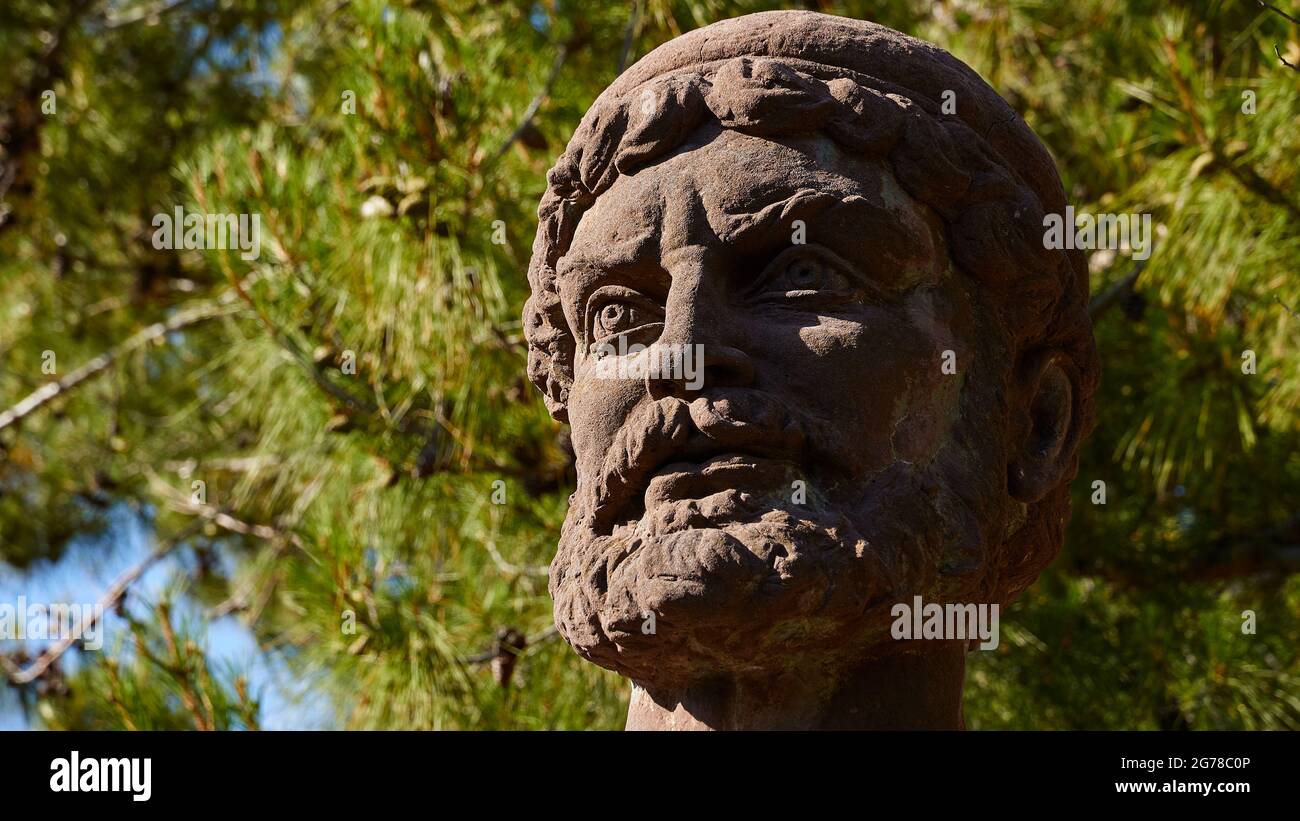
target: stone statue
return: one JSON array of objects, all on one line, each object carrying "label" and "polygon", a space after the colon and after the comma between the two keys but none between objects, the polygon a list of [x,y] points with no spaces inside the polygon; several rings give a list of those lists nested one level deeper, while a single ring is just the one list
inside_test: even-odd
[{"label": "stone statue", "polygon": [[1052,158],[1019,116],[965,64],[936,47],[874,24],[807,12],[757,13],[707,26],[664,44],[626,71],[596,100],[548,177],[529,273],[532,294],[525,310],[530,376],[556,419],[570,423],[578,480],[549,576],[557,630],[580,655],[633,680],[628,729],[857,728],[955,728],[963,726],[961,697],[968,639],[898,640],[891,629],[899,602],[1005,604],[1035,580],[1061,547],[1080,442],[1091,428],[1099,370],[1087,307],[1087,270],[1080,252],[1044,248],[1043,220],[1067,204]]}]

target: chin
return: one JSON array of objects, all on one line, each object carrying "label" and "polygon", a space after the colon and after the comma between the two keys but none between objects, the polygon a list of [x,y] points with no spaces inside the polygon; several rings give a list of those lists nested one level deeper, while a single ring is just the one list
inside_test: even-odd
[{"label": "chin", "polygon": [[581,656],[647,686],[689,685],[715,675],[760,676],[822,665],[827,668],[903,651],[908,644],[891,639],[891,605],[919,595],[931,602],[1003,601],[988,595],[999,583],[997,567],[1007,525],[1003,493],[995,483],[977,480],[997,473],[998,436],[962,436],[927,466],[898,461],[881,471],[858,479],[809,471],[805,503],[793,503],[786,474],[770,482],[750,481],[692,498],[672,498],[673,488],[695,494],[700,486],[689,482],[658,489],[653,478],[629,487],[628,497],[646,502],[609,517],[619,524],[601,525],[600,499],[618,497],[579,492],[568,514],[550,576],[556,627]]},{"label": "chin", "polygon": [[911,571],[926,564],[924,557],[902,555],[915,545],[864,536],[848,518],[729,489],[705,498],[664,502],[605,536],[574,520],[568,521],[549,579],[557,629],[581,656],[644,684],[688,684],[706,675],[775,673],[807,663],[810,658],[829,660],[839,655],[863,656],[888,639],[889,605],[926,584]]}]

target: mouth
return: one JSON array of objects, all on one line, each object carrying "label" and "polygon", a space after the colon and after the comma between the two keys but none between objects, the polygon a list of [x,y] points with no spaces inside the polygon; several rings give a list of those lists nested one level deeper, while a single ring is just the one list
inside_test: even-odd
[{"label": "mouth", "polygon": [[800,424],[785,410],[751,392],[700,398],[688,405],[680,400],[665,400],[644,406],[643,415],[621,430],[606,455],[591,496],[590,527],[603,536],[642,520],[649,511],[668,502],[714,497],[727,490],[731,503],[743,501],[752,506],[756,498],[781,489],[781,483],[799,477],[805,460],[806,437]]},{"label": "mouth", "polygon": [[672,461],[662,466],[651,475],[645,489],[643,503],[643,512],[650,512],[663,503],[691,499],[700,499],[728,490],[742,490],[755,493],[775,490],[789,481],[797,470],[793,460],[738,452],[726,452],[697,461]]}]

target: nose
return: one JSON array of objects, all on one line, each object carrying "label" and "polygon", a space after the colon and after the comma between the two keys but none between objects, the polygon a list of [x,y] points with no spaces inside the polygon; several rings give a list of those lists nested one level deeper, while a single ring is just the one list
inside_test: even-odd
[{"label": "nose", "polygon": [[735,318],[726,316],[725,295],[710,286],[700,270],[682,271],[678,269],[665,308],[664,327],[656,346],[662,349],[660,357],[671,356],[678,367],[649,369],[645,378],[648,395],[655,400],[671,396],[689,399],[712,387],[747,387],[753,383],[755,375],[754,362],[745,351],[724,342],[744,342],[728,332],[736,328]]},{"label": "nose", "polygon": [[752,384],[754,377],[754,364],[746,353],[736,348],[715,343],[699,342],[688,348],[674,351],[673,355],[681,359],[678,367],[651,369],[646,374],[646,389],[651,398],[657,400],[672,396],[681,399],[690,399],[701,394],[705,389],[715,387],[746,387]]}]

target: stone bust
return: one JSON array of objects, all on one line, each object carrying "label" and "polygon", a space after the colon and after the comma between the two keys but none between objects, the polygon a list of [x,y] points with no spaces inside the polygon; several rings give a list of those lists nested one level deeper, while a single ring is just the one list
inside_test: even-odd
[{"label": "stone bust", "polygon": [[[581,656],[632,679],[628,729],[959,728],[967,640],[898,641],[891,633],[892,607],[910,601],[1006,604],[1032,582],[1062,546],[1079,443],[1091,428],[1099,371],[1087,305],[1087,269],[1079,252],[1044,248],[1043,216],[1064,211],[1065,195],[1052,158],[1019,116],[967,66],[936,47],[871,23],[793,10],[755,14],[712,24],[662,45],[621,75],[593,104],[549,176],[528,276],[532,293],[525,309],[529,375],[555,418],[571,425],[578,480],[549,576],[557,629]],[[695,368],[615,367],[665,351],[695,359]]]}]

